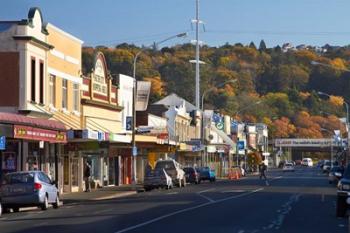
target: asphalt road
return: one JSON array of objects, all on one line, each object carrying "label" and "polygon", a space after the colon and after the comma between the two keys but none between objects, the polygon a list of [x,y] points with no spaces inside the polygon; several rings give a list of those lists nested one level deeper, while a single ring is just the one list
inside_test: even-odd
[{"label": "asphalt road", "polygon": [[155,190],[123,198],[105,201],[96,201],[77,204],[65,205],[58,209],[50,209],[46,211],[34,210],[5,214],[0,219],[0,233],[42,233],[99,232],[116,233],[126,232],[135,233],[155,233],[159,232],[170,233],[188,232],[215,233],[243,233],[276,232],[286,233],[291,232],[343,233],[348,232],[348,219],[335,218],[335,208],[336,190],[334,185],[329,185],[326,176],[315,168],[299,168],[293,173],[284,173],[278,170],[268,171],[269,185],[255,176],[232,181],[219,181],[215,183],[206,182],[199,185],[189,185],[184,188],[176,188],[172,190]]}]

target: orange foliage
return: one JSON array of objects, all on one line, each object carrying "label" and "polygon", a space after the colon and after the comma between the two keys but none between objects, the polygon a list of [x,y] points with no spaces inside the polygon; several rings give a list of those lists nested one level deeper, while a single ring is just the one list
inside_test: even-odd
[{"label": "orange foliage", "polygon": [[162,96],[164,94],[164,90],[163,88],[164,84],[160,77],[158,76],[154,76],[156,77],[147,77],[143,79],[146,81],[150,81],[151,83],[151,92],[159,96]]},{"label": "orange foliage", "polygon": [[280,118],[282,119],[278,119],[274,121],[275,130],[275,134],[274,136],[278,138],[285,138],[289,137],[293,134],[295,133],[296,129],[294,125],[290,123],[290,121],[288,118],[284,117]]},{"label": "orange foliage", "polygon": [[343,106],[344,102],[344,101],[343,97],[337,96],[335,96],[331,95],[329,99],[329,102],[334,105],[337,106]]}]

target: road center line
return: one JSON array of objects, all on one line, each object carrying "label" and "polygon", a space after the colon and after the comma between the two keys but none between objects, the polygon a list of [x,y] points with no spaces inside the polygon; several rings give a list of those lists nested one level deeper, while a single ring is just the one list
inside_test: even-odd
[{"label": "road center line", "polygon": [[[150,224],[164,219],[175,215],[193,210],[210,205],[223,202],[229,200],[235,199],[253,194],[263,190],[265,188],[260,188],[250,192],[237,195],[226,198],[221,199],[211,202],[204,203],[196,206],[190,207],[180,210],[164,215],[142,223],[114,232],[116,233],[121,233],[136,229]],[[209,191],[207,190],[203,190],[202,192],[205,191]]]}]

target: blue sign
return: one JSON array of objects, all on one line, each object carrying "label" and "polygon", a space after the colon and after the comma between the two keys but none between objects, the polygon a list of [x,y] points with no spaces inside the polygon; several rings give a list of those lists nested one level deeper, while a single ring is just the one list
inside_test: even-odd
[{"label": "blue sign", "polygon": [[245,148],[245,142],[243,141],[238,141],[237,147],[238,145],[238,150],[244,150]]},{"label": "blue sign", "polygon": [[133,156],[137,156],[137,147],[136,146],[134,147],[133,148],[132,152]]},{"label": "blue sign", "polygon": [[132,116],[127,116],[126,119],[126,130],[132,130],[132,124],[133,124],[132,120],[133,120]]},{"label": "blue sign", "polygon": [[0,150],[5,150],[6,148],[6,137],[5,136],[1,136],[0,139]]},{"label": "blue sign", "polygon": [[223,120],[221,116],[219,114],[215,113],[214,113],[212,117],[213,121],[216,123],[223,122]]}]

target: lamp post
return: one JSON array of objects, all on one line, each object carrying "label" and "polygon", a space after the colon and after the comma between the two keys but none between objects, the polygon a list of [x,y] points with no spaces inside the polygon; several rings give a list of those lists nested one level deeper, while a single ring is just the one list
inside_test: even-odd
[{"label": "lamp post", "polygon": [[[241,109],[235,113],[235,119],[237,119],[238,114],[239,114],[243,111],[255,105],[257,105],[261,103],[263,101],[258,100],[260,101],[257,101]],[[239,154],[238,145],[236,148],[236,161],[238,167],[239,165]],[[247,160],[246,149],[244,155],[245,163],[245,167],[246,165],[246,158]],[[237,138],[237,146],[238,144],[238,136]],[[246,135],[245,136],[246,138]]]},{"label": "lamp post", "polygon": [[[140,54],[147,49],[151,47],[152,46],[148,46],[143,48],[135,54],[133,61],[133,83],[134,81],[133,89],[132,112],[133,116],[132,129],[132,141],[131,139],[132,147],[132,183],[135,184],[137,183],[136,174],[136,161],[137,151],[135,138],[136,130],[136,106],[135,108],[136,103],[137,87],[136,74],[136,70],[137,60]],[[152,45],[156,46],[174,38],[179,38],[187,36],[187,33],[181,33],[176,35],[175,35],[155,43]]]},{"label": "lamp post", "polygon": [[[348,102],[344,100],[344,104],[346,108],[346,122],[347,138],[347,153],[349,153],[349,145],[350,147],[349,143],[350,141],[349,124],[349,106]],[[317,91],[318,95],[319,95],[327,96],[328,98],[332,97],[328,94],[320,91]],[[348,159],[348,156],[346,156],[346,163]],[[348,70],[349,71],[350,73],[350,70]]]},{"label": "lamp post", "polygon": [[[234,83],[238,80],[236,79],[232,79],[234,80],[229,80],[219,84],[215,86],[210,88],[203,92],[201,99],[201,110],[202,114],[201,123],[201,142],[204,146],[204,99],[205,97],[208,93],[216,88],[221,87],[229,83]],[[206,151],[205,149],[202,158],[202,165],[204,161],[206,161]],[[207,162],[205,162],[205,166],[207,163]]]}]

